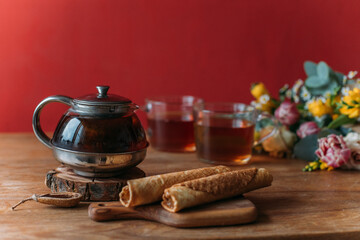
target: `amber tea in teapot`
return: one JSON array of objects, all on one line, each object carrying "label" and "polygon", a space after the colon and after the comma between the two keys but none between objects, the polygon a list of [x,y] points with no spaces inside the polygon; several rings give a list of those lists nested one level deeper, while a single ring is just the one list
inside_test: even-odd
[{"label": "amber tea in teapot", "polygon": [[[126,116],[121,116],[105,117],[101,116],[89,117],[76,114],[70,112],[64,115],[60,121],[54,133],[54,136],[52,140],[53,145],[57,147],[78,151],[89,152],[107,153],[130,152],[137,151],[135,150],[146,148],[148,144],[146,140],[145,133],[137,116],[133,114]],[[102,126],[108,126],[105,128]]]},{"label": "amber tea in teapot", "polygon": [[[77,174],[89,177],[109,177],[121,174],[125,169],[133,167],[140,163],[145,158],[148,145],[145,132],[135,112],[139,107],[127,98],[113,94],[107,94],[109,86],[97,86],[98,93],[86,95],[75,99],[65,96],[58,95],[49,97],[40,102],[34,112],[33,119],[33,126],[34,132],[38,139],[45,145],[53,150],[54,157],[60,162],[74,169]],[[40,113],[45,105],[52,102],[58,102],[66,104],[70,107],[60,120],[51,140],[42,130],[40,123]]]}]

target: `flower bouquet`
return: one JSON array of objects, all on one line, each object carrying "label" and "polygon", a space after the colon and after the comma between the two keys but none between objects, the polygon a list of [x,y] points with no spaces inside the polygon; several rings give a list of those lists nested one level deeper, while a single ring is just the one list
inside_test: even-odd
[{"label": "flower bouquet", "polygon": [[[260,148],[273,156],[281,157],[291,155],[309,162],[305,167],[303,171],[324,170],[331,170],[337,168],[360,169],[360,134],[353,131],[353,126],[360,121],[360,79],[356,78],[357,71],[351,71],[346,75],[332,70],[323,60],[317,64],[307,60],[303,65],[307,77],[305,81],[298,79],[292,87],[287,84],[279,90],[278,98],[272,97],[263,83],[256,83],[251,86],[251,93],[256,99],[250,103],[259,110],[268,112],[274,115],[280,125],[277,133],[263,142]],[[263,122],[256,127],[255,139],[267,134],[275,127],[269,122]]]}]

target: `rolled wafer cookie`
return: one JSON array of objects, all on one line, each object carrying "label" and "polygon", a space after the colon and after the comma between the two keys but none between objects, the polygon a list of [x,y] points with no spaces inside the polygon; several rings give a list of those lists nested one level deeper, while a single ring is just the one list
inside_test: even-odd
[{"label": "rolled wafer cookie", "polygon": [[120,200],[123,205],[127,207],[132,207],[152,203],[157,201],[161,201],[161,199],[165,189],[175,184],[186,181],[204,177],[225,172],[231,171],[231,169],[227,167],[219,165],[221,166],[202,168],[178,172],[169,173],[165,174],[146,177],[127,181],[127,186],[123,187],[119,195]]},{"label": "rolled wafer cookie", "polygon": [[273,178],[271,174],[264,168],[256,169],[255,167],[250,169],[240,170],[222,173],[206,177],[188,181],[173,185],[173,186],[164,190],[162,205],[165,209],[171,212],[177,212],[182,209],[211,202],[222,199],[233,197],[253,190],[271,185]]}]

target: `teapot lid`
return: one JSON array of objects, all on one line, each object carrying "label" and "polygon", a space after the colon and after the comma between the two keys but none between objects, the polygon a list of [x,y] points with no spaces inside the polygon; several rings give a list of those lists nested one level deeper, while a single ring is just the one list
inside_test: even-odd
[{"label": "teapot lid", "polygon": [[75,104],[86,105],[115,105],[128,104],[132,102],[130,99],[118,95],[112,94],[107,94],[108,90],[109,90],[109,86],[97,86],[98,93],[96,94],[90,94],[77,98],[73,100]]},{"label": "teapot lid", "polygon": [[109,91],[109,86],[97,86],[98,92],[97,94],[91,94],[87,95],[74,99],[73,98],[72,110],[81,114],[93,115],[100,116],[98,115],[119,114],[123,114],[128,112],[131,110],[135,110],[139,107],[129,99],[124,97],[112,94],[107,94],[108,89]]}]

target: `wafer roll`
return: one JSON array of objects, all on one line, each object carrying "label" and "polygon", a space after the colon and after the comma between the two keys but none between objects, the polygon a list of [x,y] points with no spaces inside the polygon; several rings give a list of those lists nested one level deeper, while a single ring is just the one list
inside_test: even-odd
[{"label": "wafer roll", "polygon": [[222,199],[233,197],[253,190],[271,185],[273,178],[271,174],[264,168],[256,169],[257,168],[227,172],[206,177],[188,181],[173,185],[172,187],[165,189],[163,196],[162,206],[167,210],[171,212],[177,212],[182,209],[211,202]]},{"label": "wafer roll", "polygon": [[152,203],[158,201],[160,201],[165,189],[175,184],[186,181],[204,177],[220,173],[231,171],[231,169],[227,167],[223,166],[217,166],[213,167],[210,167],[190,170],[165,174],[146,177],[127,181],[127,186],[123,187],[122,191],[121,191],[119,196],[122,204],[127,207],[132,207]]}]

